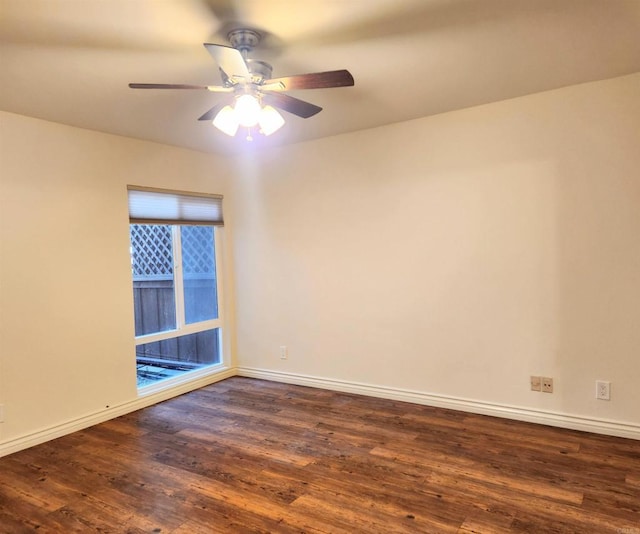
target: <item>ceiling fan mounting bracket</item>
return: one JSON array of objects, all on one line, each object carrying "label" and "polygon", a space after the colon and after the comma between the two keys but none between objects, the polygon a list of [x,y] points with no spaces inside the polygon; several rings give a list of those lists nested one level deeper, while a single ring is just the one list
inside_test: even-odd
[{"label": "ceiling fan mounting bracket", "polygon": [[239,28],[233,30],[228,33],[227,37],[232,47],[245,54],[249,52],[259,44],[261,39],[261,34],[254,30],[243,28]]}]

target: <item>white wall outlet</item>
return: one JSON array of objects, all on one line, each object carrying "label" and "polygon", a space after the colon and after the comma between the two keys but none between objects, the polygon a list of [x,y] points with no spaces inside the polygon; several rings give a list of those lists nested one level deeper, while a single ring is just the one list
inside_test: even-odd
[{"label": "white wall outlet", "polygon": [[553,378],[549,377],[542,377],[541,380],[541,391],[544,392],[549,393],[553,393]]},{"label": "white wall outlet", "polygon": [[0,404],[0,423],[3,423],[4,421],[4,405],[2,404]]},{"label": "white wall outlet", "polygon": [[285,360],[289,359],[288,358],[288,350],[287,346],[283,346],[285,345],[281,346],[280,347],[280,359]]},{"label": "white wall outlet", "polygon": [[530,387],[532,391],[541,391],[541,377],[539,376],[531,376],[530,379]]},{"label": "white wall outlet", "polygon": [[610,398],[611,392],[611,384],[609,381],[597,380],[596,383],[596,398],[600,400],[605,400],[609,401],[611,397]]}]

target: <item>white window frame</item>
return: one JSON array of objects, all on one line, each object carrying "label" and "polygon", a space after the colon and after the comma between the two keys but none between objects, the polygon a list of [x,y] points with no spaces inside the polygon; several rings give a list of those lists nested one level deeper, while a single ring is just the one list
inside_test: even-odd
[{"label": "white window frame", "polygon": [[[181,224],[170,224],[172,233],[174,284],[174,298],[176,310],[176,328],[159,332],[146,334],[134,337],[136,346],[197,333],[208,330],[218,329],[218,348],[220,356],[220,362],[212,364],[206,368],[223,363],[224,357],[222,338],[224,310],[223,304],[222,277],[223,268],[221,251],[222,247],[222,240],[220,228],[213,226],[214,244],[218,318],[189,324],[185,322],[184,286],[182,272],[182,252],[180,232]],[[139,225],[148,223],[135,223]]]}]

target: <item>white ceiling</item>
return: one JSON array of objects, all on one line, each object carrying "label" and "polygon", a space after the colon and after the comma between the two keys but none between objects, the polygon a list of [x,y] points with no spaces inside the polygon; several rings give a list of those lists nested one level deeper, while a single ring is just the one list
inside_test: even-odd
[{"label": "white ceiling", "polygon": [[287,125],[265,141],[267,145],[297,142],[407,120],[588,81],[608,78],[640,71],[640,0],[0,0],[0,109],[69,125],[222,154],[246,143],[241,136],[233,140],[198,118],[222,97],[205,91],[131,90],[128,82],[220,84],[219,70],[201,43],[208,42],[225,44],[228,30],[242,25],[264,32],[263,46],[251,55],[273,64],[273,77],[346,68],[355,76],[355,87],[290,92],[325,109],[313,118],[303,119],[285,113]]}]

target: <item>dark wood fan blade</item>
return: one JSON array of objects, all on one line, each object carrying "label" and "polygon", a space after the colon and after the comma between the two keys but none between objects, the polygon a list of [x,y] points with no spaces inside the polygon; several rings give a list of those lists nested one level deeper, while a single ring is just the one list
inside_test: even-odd
[{"label": "dark wood fan blade", "polygon": [[217,114],[226,104],[227,103],[220,103],[215,106],[198,118],[199,121],[212,121]]},{"label": "dark wood fan blade", "polygon": [[306,74],[295,75],[267,80],[263,84],[280,83],[284,86],[282,90],[311,89],[353,86],[355,82],[349,70],[339,70]]},{"label": "dark wood fan blade", "polygon": [[231,47],[223,45],[204,43],[205,47],[216,62],[221,70],[229,77],[237,77],[250,79],[251,75],[240,51]]},{"label": "dark wood fan blade", "polygon": [[322,111],[322,108],[310,103],[293,97],[289,95],[278,93],[264,92],[262,95],[262,101],[264,103],[283,110],[303,118],[308,118]]},{"label": "dark wood fan blade", "polygon": [[175,84],[166,84],[144,83],[129,83],[128,86],[135,89],[189,89],[204,90],[208,90],[209,86],[201,85]]}]

